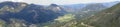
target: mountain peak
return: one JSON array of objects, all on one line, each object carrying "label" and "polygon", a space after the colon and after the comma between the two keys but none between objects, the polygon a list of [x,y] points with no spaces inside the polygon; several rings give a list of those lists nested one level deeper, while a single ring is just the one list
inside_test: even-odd
[{"label": "mountain peak", "polygon": [[59,6],[56,4],[52,4],[49,6]]}]

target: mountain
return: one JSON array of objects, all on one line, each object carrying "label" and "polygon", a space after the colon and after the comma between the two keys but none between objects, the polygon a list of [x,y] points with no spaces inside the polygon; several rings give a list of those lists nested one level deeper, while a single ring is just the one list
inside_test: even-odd
[{"label": "mountain", "polygon": [[[120,2],[118,1],[114,1],[116,2],[112,2],[102,3],[89,3],[85,4],[81,3],[82,4],[77,4],[65,5],[60,5],[63,7],[69,12],[78,12],[82,10],[82,13],[85,9],[83,8],[92,9],[90,10],[96,9],[96,11],[98,7],[98,11],[100,7],[100,10],[105,9],[103,8],[108,8]],[[92,6],[92,7],[91,8],[91,6]],[[103,9],[101,9],[101,8],[102,8]]]},{"label": "mountain", "polygon": [[115,2],[103,3],[103,5],[109,7],[114,6],[114,5],[119,3],[119,1],[113,1]]},{"label": "mountain", "polygon": [[82,20],[82,21],[79,22],[78,26],[82,25],[83,26],[88,27],[92,26],[93,27],[119,27],[120,23],[119,24],[120,20],[120,11],[119,13],[120,9],[120,3],[119,3],[115,5],[110,8],[107,9],[95,14],[95,15],[88,17],[87,18]]},{"label": "mountain", "polygon": [[[110,8],[110,6],[112,6],[112,5],[106,5],[106,3],[105,4],[104,3],[93,3],[93,4],[77,4],[77,5],[57,5],[57,4],[51,4],[49,6],[44,6],[44,5],[28,4],[23,2],[10,2],[10,1],[2,2],[0,3],[0,27],[82,27],[83,26],[84,27],[85,26],[86,27],[86,26],[93,26],[94,24],[93,25],[89,25],[87,23],[91,22],[92,23],[92,22],[91,22],[92,20],[96,20],[96,22],[98,21],[96,19],[93,18],[93,15],[94,17],[98,18],[99,15],[101,15],[99,19],[104,19],[104,16],[105,14],[104,15],[101,15],[105,11],[105,12],[112,12],[112,10],[113,10],[114,12],[113,13],[115,13],[116,15],[110,15],[110,16],[116,16],[116,15],[118,16],[119,14],[117,14],[115,12],[117,12],[119,9],[118,8],[119,8],[119,6],[118,7],[114,6]],[[95,13],[98,13],[97,15],[94,15]],[[109,17],[111,20],[113,17]],[[109,20],[105,19],[106,22]],[[88,19],[88,20],[83,20],[83,19]],[[102,23],[102,20],[100,20],[101,22],[100,23]],[[111,14],[111,13],[107,13],[107,14]],[[114,8],[115,8],[115,11],[114,11]],[[90,19],[89,16],[91,16]],[[79,18],[82,18],[82,19],[79,19]],[[95,23],[99,25],[98,23]],[[106,8],[108,8],[107,10]],[[103,9],[104,11],[102,11]],[[100,11],[102,11],[101,13]],[[98,12],[100,12],[99,14]],[[113,9],[110,9],[113,8]],[[88,17],[88,18],[85,18]],[[107,27],[107,26],[104,26]],[[116,3],[116,2],[115,2]],[[110,3],[109,3],[110,4]],[[116,11],[117,10],[117,11]],[[108,15],[109,16],[109,15]],[[106,17],[106,16],[105,16]],[[91,19],[91,20],[90,20]],[[107,20],[107,21],[106,21]],[[117,21],[116,21],[117,22]],[[115,23],[116,24],[116,23]],[[82,24],[82,25],[81,24]]]},{"label": "mountain", "polygon": [[27,3],[22,3],[24,2],[19,3],[15,2],[11,2],[7,1],[9,2],[4,2],[0,3],[0,7],[2,11],[3,8],[4,11],[4,8],[9,8],[5,10],[11,10],[11,12],[18,12],[24,8],[24,7],[28,5]]},{"label": "mountain", "polygon": [[[30,4],[18,2],[12,2],[6,1],[8,2],[4,2],[0,3],[0,19],[4,20],[9,23],[10,21],[11,23],[10,19],[17,19],[24,20],[29,24],[43,23],[45,22],[52,21],[52,20],[57,18],[59,16],[65,15],[60,11],[64,11],[65,10],[60,10],[57,12],[55,11],[56,9],[57,11],[58,7],[57,9],[55,5],[51,5],[50,8],[52,9],[46,10],[49,9],[41,5]],[[60,9],[62,8],[59,8],[59,10]],[[52,7],[51,8],[51,6],[52,6]],[[55,9],[55,10],[54,10],[54,9]]]},{"label": "mountain", "polygon": [[51,10],[58,13],[62,13],[62,14],[66,13],[66,9],[65,11],[64,8],[56,4],[51,4],[50,6],[46,7],[47,10]]},{"label": "mountain", "polygon": [[[76,16],[73,15],[69,15],[70,16],[75,16],[71,18],[71,17],[67,17],[69,19],[70,18],[74,20],[71,20],[67,22],[66,21],[62,23],[58,21],[57,23],[56,22],[53,22],[53,23],[47,23],[51,25],[46,25],[44,27],[119,27],[120,24],[119,23],[119,21],[120,19],[119,19],[119,14],[120,14],[119,10],[120,11],[120,3],[118,3],[108,8],[104,8],[105,6],[104,5],[94,5],[92,4],[87,6],[87,7],[85,7],[85,10],[89,10],[90,9],[91,10],[85,13],[83,12],[83,14],[82,15],[86,15],[86,16],[82,17],[82,19],[79,19],[80,18],[80,16],[77,16],[78,18],[76,18]],[[98,7],[97,9],[95,9],[97,6],[100,6],[100,7]],[[104,8],[103,10],[98,10]],[[76,14],[76,15],[79,15],[79,14]],[[60,20],[63,21],[63,19]],[[65,16],[62,17],[64,18]],[[82,11],[80,11],[81,13]],[[75,17],[76,19],[74,19]],[[91,8],[88,8],[91,7]],[[83,10],[84,11],[84,9]],[[98,11],[96,12],[96,11]],[[86,13],[88,13],[86,14]],[[94,9],[93,8],[94,8]],[[60,17],[61,18],[61,17]]]},{"label": "mountain", "polygon": [[[116,1],[114,2],[102,3],[94,3],[82,4],[78,4],[70,5],[62,6],[66,8],[64,9],[68,11],[65,12],[69,12],[75,14],[76,19],[77,18],[81,18],[80,19],[85,17],[89,17],[89,16],[94,14],[95,13],[100,12],[98,11],[105,10],[107,8],[109,8],[118,3],[120,2]],[[68,6],[68,7],[67,8],[67,6]]]},{"label": "mountain", "polygon": [[88,17],[94,14],[95,13],[96,13],[102,10],[106,10],[104,9],[108,8],[100,3],[96,3],[94,4],[89,4],[84,7],[81,9],[76,10],[75,14],[76,16],[74,17],[79,18],[81,18],[79,19],[86,17]]}]

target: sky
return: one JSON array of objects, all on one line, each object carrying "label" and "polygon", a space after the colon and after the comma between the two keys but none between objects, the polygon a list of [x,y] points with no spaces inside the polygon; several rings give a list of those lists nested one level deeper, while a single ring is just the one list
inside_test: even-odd
[{"label": "sky", "polygon": [[86,3],[102,3],[109,2],[120,1],[120,0],[0,0],[0,2],[8,1],[19,2],[25,2],[31,4],[31,3],[35,4],[46,5],[54,4],[63,5],[75,4]]}]

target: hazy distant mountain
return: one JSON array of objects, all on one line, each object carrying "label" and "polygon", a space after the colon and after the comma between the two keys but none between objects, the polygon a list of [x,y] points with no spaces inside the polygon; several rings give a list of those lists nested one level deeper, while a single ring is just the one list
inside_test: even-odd
[{"label": "hazy distant mountain", "polygon": [[[62,7],[63,7],[69,12],[75,12],[84,11],[86,7],[86,9],[87,9],[94,10],[92,9],[100,10],[105,9],[103,8],[108,8],[120,2],[118,1],[113,2],[103,3],[93,3],[83,4],[79,4],[67,5],[62,5]],[[99,9],[97,9],[97,8],[98,8]],[[102,8],[102,9],[101,9],[101,8]]]},{"label": "hazy distant mountain", "polygon": [[115,2],[103,3],[104,6],[110,7],[120,2],[118,1],[113,1]]}]

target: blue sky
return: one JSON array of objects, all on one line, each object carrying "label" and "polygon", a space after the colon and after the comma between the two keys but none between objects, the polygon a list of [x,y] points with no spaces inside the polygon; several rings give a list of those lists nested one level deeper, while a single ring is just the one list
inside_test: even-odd
[{"label": "blue sky", "polygon": [[48,5],[54,3],[54,4],[63,5],[75,4],[86,3],[102,3],[109,2],[120,1],[120,0],[0,0],[0,2],[7,1],[20,2],[32,3],[37,4],[44,5]]}]

